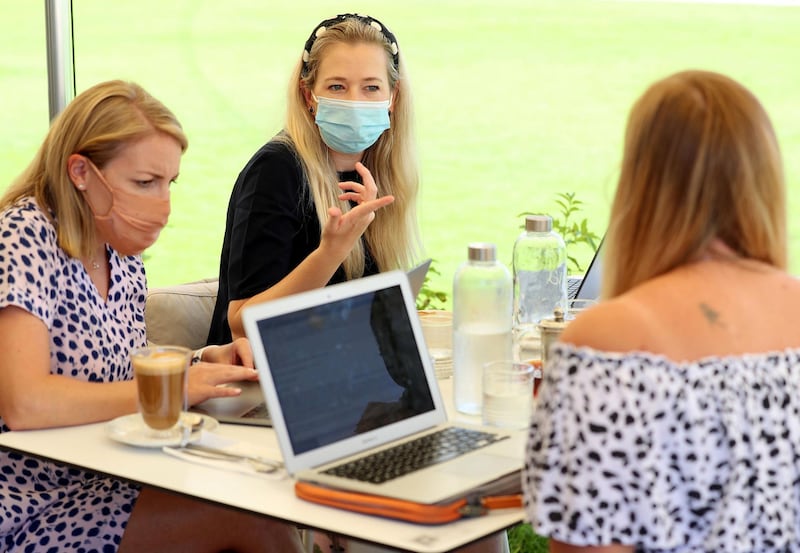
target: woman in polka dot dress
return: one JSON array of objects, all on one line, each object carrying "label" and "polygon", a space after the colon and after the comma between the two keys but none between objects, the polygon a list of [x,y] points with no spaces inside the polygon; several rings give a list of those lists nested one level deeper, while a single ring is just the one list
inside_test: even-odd
[{"label": "woman in polka dot dress", "polygon": [[[188,143],[173,113],[136,84],[112,80],[90,88],[74,99],[56,119],[32,163],[0,200],[0,432],[92,423],[136,412],[136,392],[129,361],[129,351],[146,343],[144,316],[146,281],[140,253],[156,240],[170,213],[170,184],[177,178],[180,158]],[[5,552],[96,551],[221,551],[300,551],[296,529],[282,524],[22,455],[0,451],[0,550]],[[203,360],[190,370],[189,399],[191,403],[232,393],[217,384],[256,377],[246,339],[235,343],[203,350]]]},{"label": "woman in polka dot dress", "polygon": [[611,213],[604,260],[603,301],[568,324],[548,363],[531,427],[523,480],[528,515],[538,533],[551,537],[550,551],[630,552],[787,552],[800,550],[800,330],[800,281],[788,274],[785,188],[778,142],[765,110],[750,91],[726,76],[704,71],[685,71],[655,82],[634,105],[628,121],[621,171]]}]

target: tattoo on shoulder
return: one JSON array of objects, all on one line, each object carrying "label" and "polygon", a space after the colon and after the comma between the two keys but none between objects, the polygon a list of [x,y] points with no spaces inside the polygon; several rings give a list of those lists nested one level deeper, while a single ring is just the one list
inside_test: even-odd
[{"label": "tattoo on shoulder", "polygon": [[720,313],[706,303],[700,303],[700,307],[701,311],[708,322],[712,325],[717,325],[724,326],[720,319]]}]

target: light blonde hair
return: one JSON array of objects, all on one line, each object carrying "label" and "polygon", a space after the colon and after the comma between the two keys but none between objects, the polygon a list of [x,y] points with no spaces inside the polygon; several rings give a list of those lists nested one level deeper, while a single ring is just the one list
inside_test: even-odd
[{"label": "light blonde hair", "polygon": [[778,142],[768,115],[756,97],[742,85],[723,75],[705,71],[684,71],[654,83],[634,105],[628,119],[621,172],[611,211],[605,256],[608,260],[603,274],[603,297],[614,297],[645,281],[699,258],[714,239],[720,239],[740,257],[764,262],[785,269],[787,264],[785,185]]},{"label": "light blonde hair", "polygon": [[118,80],[112,80],[95,85],[74,98],[53,121],[47,135],[31,163],[6,191],[0,199],[0,209],[4,209],[25,196],[33,196],[42,209],[53,213],[59,246],[71,256],[77,258],[89,255],[96,242],[95,230],[92,213],[82,195],[75,188],[67,173],[67,162],[70,155],[78,153],[87,157],[100,169],[128,145],[156,133],[163,133],[175,139],[184,152],[189,144],[180,124],[171,111],[137,84]]},{"label": "light blonde hair", "polygon": [[[328,208],[334,206],[348,212],[350,204],[339,200],[338,177],[328,150],[315,123],[314,117],[307,109],[303,89],[313,90],[320,62],[330,45],[340,43],[355,44],[362,43],[379,45],[386,50],[389,82],[394,100],[390,126],[365,153],[362,162],[372,173],[380,195],[393,195],[396,201],[381,209],[365,233],[366,241],[380,271],[410,267],[417,259],[421,251],[416,209],[419,179],[413,124],[413,113],[410,87],[401,54],[398,68],[393,65],[391,46],[379,30],[355,18],[349,18],[331,26],[315,40],[303,73],[303,59],[299,59],[290,79],[285,128],[286,133],[276,138],[290,144],[297,152],[305,173],[321,227],[328,220]],[[362,276],[364,269],[364,251],[360,240],[349,254],[343,265],[348,279]]]}]

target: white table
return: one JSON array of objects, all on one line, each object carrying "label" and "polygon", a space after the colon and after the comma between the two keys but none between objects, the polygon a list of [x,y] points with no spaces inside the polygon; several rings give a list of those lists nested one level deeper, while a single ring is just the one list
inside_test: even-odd
[{"label": "white table", "polygon": [[[159,449],[137,448],[118,443],[106,437],[103,423],[72,427],[29,431],[17,431],[0,434],[0,448],[19,451],[43,458],[57,461],[134,482],[291,522],[295,524],[397,549],[425,553],[446,552],[514,525],[523,520],[523,509],[511,509],[495,511],[486,516],[435,526],[419,525],[358,514],[318,505],[301,500],[295,496],[292,479],[272,480],[253,475],[226,471],[189,462],[167,455]],[[272,429],[235,425],[222,425],[214,432],[236,440],[265,444],[277,459],[281,457],[276,438]],[[450,397],[450,380],[441,381],[443,397]]]}]

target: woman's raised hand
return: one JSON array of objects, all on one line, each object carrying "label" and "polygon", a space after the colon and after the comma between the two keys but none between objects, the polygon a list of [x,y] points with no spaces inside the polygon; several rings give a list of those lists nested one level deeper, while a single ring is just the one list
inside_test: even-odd
[{"label": "woman's raised hand", "polygon": [[339,187],[346,191],[338,197],[343,200],[351,200],[358,204],[345,214],[338,207],[331,207],[328,211],[329,218],[322,232],[320,247],[339,261],[344,260],[356,242],[375,218],[375,212],[393,202],[395,198],[390,195],[377,197],[377,188],[371,174],[367,168],[359,162],[355,165],[357,172],[362,176],[363,184],[348,181],[339,183]]},{"label": "woman's raised hand", "polygon": [[371,173],[360,161],[355,164],[355,169],[362,179],[362,183],[358,183],[353,181],[345,181],[338,183],[339,188],[344,192],[337,197],[343,201],[352,201],[359,205],[364,202],[376,199],[377,195],[377,187]]}]

